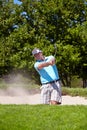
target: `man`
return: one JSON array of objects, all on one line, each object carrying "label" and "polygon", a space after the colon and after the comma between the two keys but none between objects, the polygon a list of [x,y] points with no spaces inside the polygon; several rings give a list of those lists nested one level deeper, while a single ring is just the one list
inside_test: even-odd
[{"label": "man", "polygon": [[35,57],[36,61],[34,65],[35,68],[38,73],[39,73],[42,86],[41,87],[41,98],[42,104],[52,104],[56,105],[57,104],[61,104],[61,88],[59,80],[59,76],[57,68],[55,64],[55,60],[54,56],[49,56],[45,57],[40,49],[36,48],[32,51],[33,56]]}]

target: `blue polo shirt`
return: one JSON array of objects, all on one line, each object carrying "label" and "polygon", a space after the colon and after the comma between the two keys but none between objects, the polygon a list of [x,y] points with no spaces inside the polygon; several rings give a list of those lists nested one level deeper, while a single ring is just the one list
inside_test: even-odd
[{"label": "blue polo shirt", "polygon": [[44,58],[46,59],[44,61],[40,60],[36,61],[36,63],[34,65],[35,68],[38,73],[39,73],[41,82],[42,84],[46,83],[56,80],[60,79],[59,78],[59,76],[57,68],[55,64],[52,66],[50,65],[46,67],[41,68],[43,69],[38,69],[38,65],[43,62],[48,62],[52,57],[53,59],[53,56],[49,56]]}]

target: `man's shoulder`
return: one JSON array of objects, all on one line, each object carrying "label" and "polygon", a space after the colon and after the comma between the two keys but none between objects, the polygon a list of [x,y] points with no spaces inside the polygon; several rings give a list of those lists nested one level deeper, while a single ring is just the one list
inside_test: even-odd
[{"label": "man's shoulder", "polygon": [[34,67],[37,68],[37,67],[40,62],[41,61],[37,61],[34,63]]}]

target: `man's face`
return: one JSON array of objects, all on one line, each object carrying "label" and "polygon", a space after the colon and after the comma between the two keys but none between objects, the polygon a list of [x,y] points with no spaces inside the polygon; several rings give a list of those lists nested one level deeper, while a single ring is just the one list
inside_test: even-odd
[{"label": "man's face", "polygon": [[36,60],[44,60],[44,57],[42,52],[40,52],[34,55],[34,56]]}]

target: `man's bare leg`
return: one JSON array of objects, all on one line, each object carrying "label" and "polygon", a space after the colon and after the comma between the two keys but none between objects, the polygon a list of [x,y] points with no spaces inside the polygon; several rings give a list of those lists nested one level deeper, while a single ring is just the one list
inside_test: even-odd
[{"label": "man's bare leg", "polygon": [[51,102],[51,105],[57,105],[62,103],[60,102],[59,102],[51,100],[50,104]]}]

